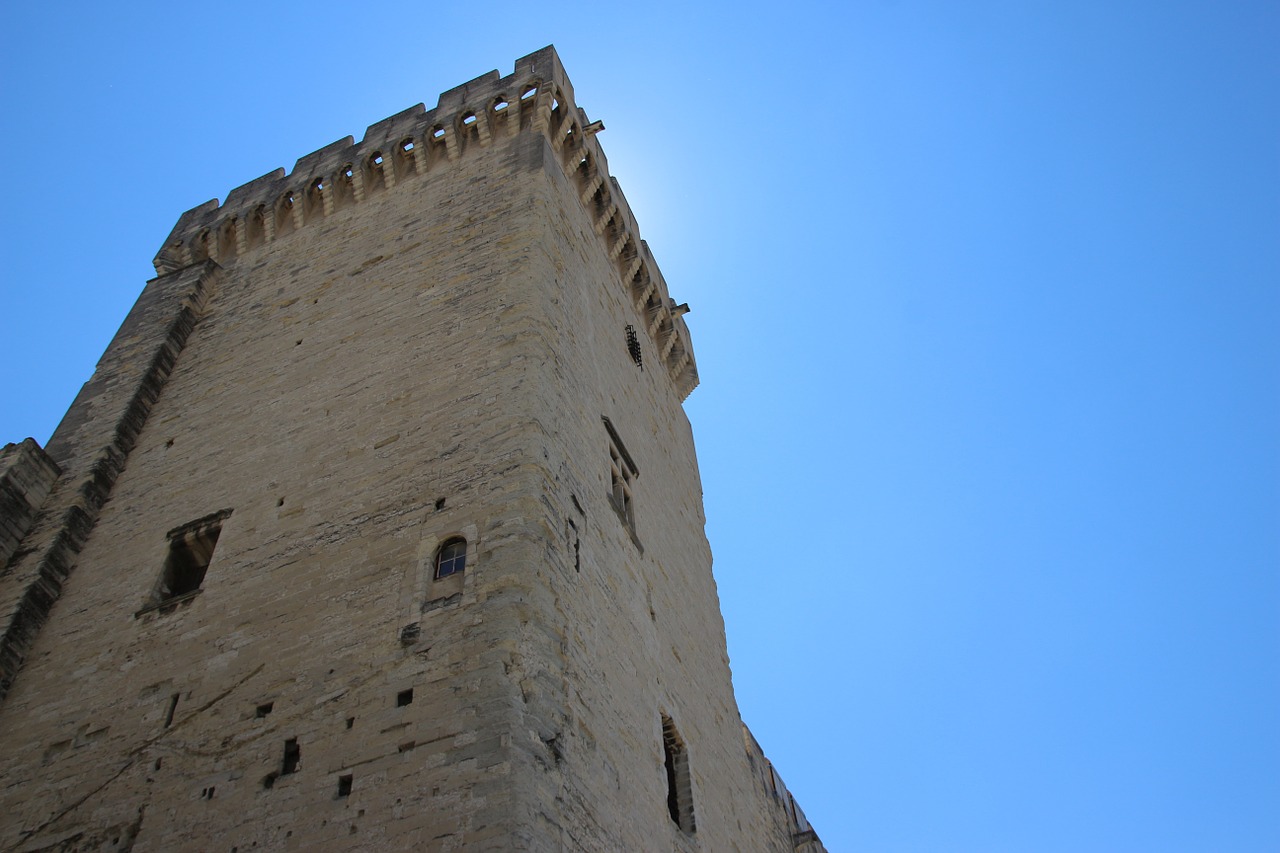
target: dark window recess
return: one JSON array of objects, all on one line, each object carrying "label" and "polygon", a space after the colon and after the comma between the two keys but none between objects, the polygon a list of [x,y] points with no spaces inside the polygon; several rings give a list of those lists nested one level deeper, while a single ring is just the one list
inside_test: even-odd
[{"label": "dark window recess", "polygon": [[156,597],[160,603],[193,594],[201,588],[219,538],[223,520],[230,515],[231,510],[224,510],[210,516],[182,526],[169,533],[169,549]]},{"label": "dark window recess", "polygon": [[173,721],[176,709],[179,699],[179,693],[173,693],[170,699],[164,723],[164,727],[167,728],[171,726]]},{"label": "dark window recess", "polygon": [[257,706],[255,713],[256,718],[264,718],[272,712],[273,708],[273,702],[268,702]]},{"label": "dark window recess", "polygon": [[667,782],[667,802],[669,814],[673,822],[684,832],[692,833],[696,830],[692,800],[692,794],[687,751],[671,718],[664,714],[661,718],[662,724],[664,755],[664,764]]},{"label": "dark window recess", "polygon": [[345,798],[349,796],[352,790],[353,778],[353,774],[347,774],[338,777],[337,798]]},{"label": "dark window recess", "polygon": [[172,599],[198,590],[202,585],[220,530],[215,528],[171,541],[169,554],[166,561],[160,594],[162,600]]},{"label": "dark window recess", "polygon": [[283,759],[280,774],[285,775],[292,774],[298,771],[301,761],[300,754],[300,747],[296,738],[289,738],[285,743]]},{"label": "dark window recess", "polygon": [[634,326],[627,324],[625,327],[625,333],[627,348],[630,355],[635,364],[643,370],[642,353],[638,337]]},{"label": "dark window recess", "polygon": [[396,707],[402,707],[412,703],[413,699],[413,688],[398,692],[396,699]]},{"label": "dark window recess", "polygon": [[466,559],[467,543],[463,537],[454,537],[445,541],[440,547],[436,555],[434,576],[437,580],[464,571]]}]

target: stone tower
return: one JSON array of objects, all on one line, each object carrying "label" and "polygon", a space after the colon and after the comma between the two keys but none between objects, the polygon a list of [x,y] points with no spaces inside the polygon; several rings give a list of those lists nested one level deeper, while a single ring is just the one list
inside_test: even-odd
[{"label": "stone tower", "polygon": [[623,197],[553,48],[519,59],[512,75],[488,74],[371,126],[358,144],[349,136],[183,215],[157,256],[151,280],[47,446],[8,444],[0,458],[0,693],[0,851],[377,850],[816,851],[823,847],[738,716],[712,572],[691,430],[680,404],[699,382],[688,331]]}]

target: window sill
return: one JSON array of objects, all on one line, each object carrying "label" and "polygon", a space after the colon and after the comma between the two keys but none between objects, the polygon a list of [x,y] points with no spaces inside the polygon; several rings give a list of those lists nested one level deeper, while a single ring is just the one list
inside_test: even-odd
[{"label": "window sill", "polygon": [[138,619],[147,614],[158,611],[160,615],[166,615],[179,609],[189,606],[192,601],[204,591],[201,589],[197,589],[191,592],[169,598],[146,605],[134,613],[134,618]]}]

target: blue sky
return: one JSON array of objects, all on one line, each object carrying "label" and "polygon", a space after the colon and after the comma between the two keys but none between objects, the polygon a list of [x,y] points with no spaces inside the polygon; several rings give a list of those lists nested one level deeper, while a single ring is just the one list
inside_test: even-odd
[{"label": "blue sky", "polygon": [[686,404],[699,445],[712,546],[741,710],[832,851],[1268,851],[1280,849],[1280,92],[1280,6],[1258,2],[877,2],[853,4],[274,4],[64,4],[55,15],[29,4],[8,8],[0,37],[0,143],[8,167],[0,209],[5,268],[0,277],[0,439],[47,438],[152,271],[149,260],[182,211],[415,103],[554,42],[589,115],[607,124],[600,140],[691,328],[703,383]]}]

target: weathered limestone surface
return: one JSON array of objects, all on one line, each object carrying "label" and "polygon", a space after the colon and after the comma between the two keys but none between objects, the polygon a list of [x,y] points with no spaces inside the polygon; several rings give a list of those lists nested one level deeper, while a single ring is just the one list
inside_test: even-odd
[{"label": "weathered limestone surface", "polygon": [[[737,714],[706,537],[696,456],[681,402],[698,382],[683,310],[672,301],[554,52],[550,47],[520,60],[509,78],[492,73],[373,126],[361,142],[341,141],[183,216],[156,260],[158,273],[48,446],[62,474],[32,506],[44,505],[0,581],[8,644],[0,727],[0,850],[822,850],[821,844]],[[199,591],[160,606],[156,592],[175,529],[221,512],[216,548]],[[695,824],[682,828],[671,817],[662,718],[677,727],[689,770],[678,791]],[[614,503],[607,419],[634,469],[631,524]],[[436,581],[432,558],[447,538],[467,538],[466,571]]]},{"label": "weathered limestone surface", "polygon": [[21,442],[6,444],[0,452],[0,567],[6,566],[30,528],[60,472],[59,468],[33,438],[27,438]]},{"label": "weathered limestone surface", "polygon": [[61,476],[53,485],[22,544],[0,571],[0,697],[5,697],[34,639],[45,620],[96,521],[204,305],[205,297],[217,279],[217,267],[207,262],[149,283],[104,354],[93,377],[83,388],[50,441],[47,455],[61,468]]}]

